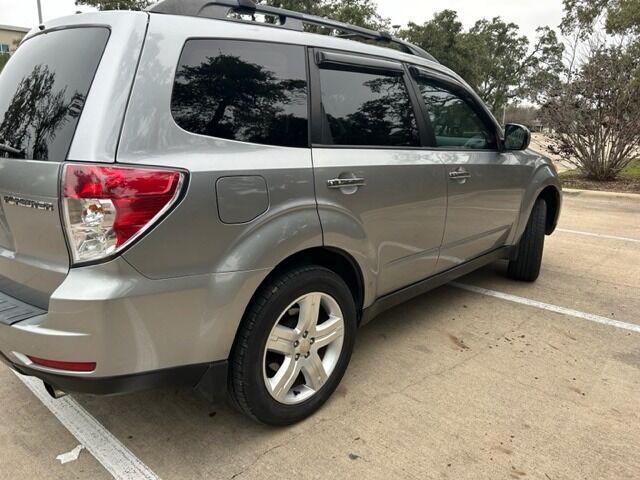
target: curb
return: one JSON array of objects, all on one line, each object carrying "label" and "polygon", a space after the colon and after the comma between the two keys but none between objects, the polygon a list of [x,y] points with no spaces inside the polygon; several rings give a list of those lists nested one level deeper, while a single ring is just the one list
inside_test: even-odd
[{"label": "curb", "polygon": [[584,195],[589,196],[607,197],[622,198],[626,198],[634,200],[640,201],[640,194],[624,192],[615,192],[607,191],[591,190],[577,189],[563,188],[563,192],[570,194],[574,194],[572,196]]}]

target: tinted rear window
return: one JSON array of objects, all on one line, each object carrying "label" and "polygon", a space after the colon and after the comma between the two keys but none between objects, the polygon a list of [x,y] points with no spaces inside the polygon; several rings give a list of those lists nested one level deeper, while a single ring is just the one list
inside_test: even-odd
[{"label": "tinted rear window", "polygon": [[74,28],[37,35],[22,44],[0,75],[0,143],[22,152],[10,154],[0,150],[0,156],[38,160],[62,161],[66,159],[77,124],[98,65],[109,37],[109,30],[105,28]]},{"label": "tinted rear window", "polygon": [[194,133],[234,140],[281,146],[304,147],[308,145],[307,83],[304,46],[273,44],[244,41],[212,40],[189,40],[185,45],[176,75],[171,107],[174,118],[180,127]]},{"label": "tinted rear window", "polygon": [[419,134],[416,120],[408,92],[402,76],[360,72],[322,69],[320,75],[323,108],[333,144],[348,146],[378,146],[411,147],[419,145]]}]

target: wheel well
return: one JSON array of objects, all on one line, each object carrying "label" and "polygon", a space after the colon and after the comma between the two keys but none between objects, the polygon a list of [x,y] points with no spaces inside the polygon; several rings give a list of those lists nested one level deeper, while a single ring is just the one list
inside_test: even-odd
[{"label": "wheel well", "polygon": [[547,209],[546,216],[546,234],[551,235],[554,231],[557,225],[560,202],[560,195],[557,189],[552,186],[548,186],[539,194],[538,198],[541,198],[545,200]]},{"label": "wheel well", "polygon": [[341,277],[345,282],[352,293],[358,312],[361,312],[364,299],[364,283],[361,271],[355,260],[347,253],[341,250],[328,247],[318,247],[305,250],[295,253],[278,264],[263,282],[264,283],[268,281],[274,276],[278,275],[282,272],[297,266],[306,265],[316,265],[324,267],[332,271]]},{"label": "wheel well", "polygon": [[246,312],[250,307],[255,298],[255,294],[266,284],[273,278],[292,268],[305,265],[316,265],[324,267],[332,271],[341,277],[345,282],[352,293],[355,301],[358,318],[357,319],[359,324],[362,318],[362,308],[364,300],[364,282],[360,268],[354,259],[347,253],[341,250],[328,247],[317,247],[297,252],[279,263],[266,277],[255,291],[250,301],[246,307],[241,323],[238,327],[230,353],[230,359],[233,355],[233,351],[236,347],[239,332],[245,319]]}]

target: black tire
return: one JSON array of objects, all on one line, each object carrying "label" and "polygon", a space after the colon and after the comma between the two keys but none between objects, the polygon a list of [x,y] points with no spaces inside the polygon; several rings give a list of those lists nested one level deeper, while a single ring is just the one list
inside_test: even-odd
[{"label": "black tire", "polygon": [[517,247],[517,258],[509,262],[507,274],[510,278],[521,281],[532,282],[536,281],[539,276],[542,261],[545,237],[547,207],[544,199],[538,199],[533,208],[525,231]]},{"label": "black tire", "polygon": [[[333,272],[321,266],[300,266],[292,269],[272,279],[257,292],[245,314],[240,327],[230,356],[229,393],[235,406],[242,412],[261,423],[279,426],[293,424],[309,416],[322,406],[339,384],[349,363],[355,340],[357,324],[356,306],[351,292],[343,280]],[[263,374],[264,349],[270,333],[281,313],[298,298],[310,292],[320,292],[328,294],[336,300],[342,312],[344,321],[344,336],[342,349],[334,369],[322,387],[312,396],[300,404],[290,405],[278,402],[267,390]]]}]

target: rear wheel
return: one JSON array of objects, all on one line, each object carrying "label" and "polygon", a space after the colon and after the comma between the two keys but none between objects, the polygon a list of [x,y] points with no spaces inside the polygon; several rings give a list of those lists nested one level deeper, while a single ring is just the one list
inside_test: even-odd
[{"label": "rear wheel", "polygon": [[532,282],[538,279],[540,271],[544,247],[546,224],[546,215],[547,209],[545,200],[540,198],[536,202],[533,208],[526,228],[517,248],[517,258],[509,262],[507,275],[511,278],[522,281]]},{"label": "rear wheel", "polygon": [[354,345],[356,326],[356,308],[351,292],[342,279],[330,270],[316,266],[307,266],[294,269],[272,280],[258,292],[244,318],[231,354],[230,392],[235,404],[245,413],[261,422],[274,425],[284,425],[294,423],[312,414],[327,400],[339,383],[347,367]]}]

